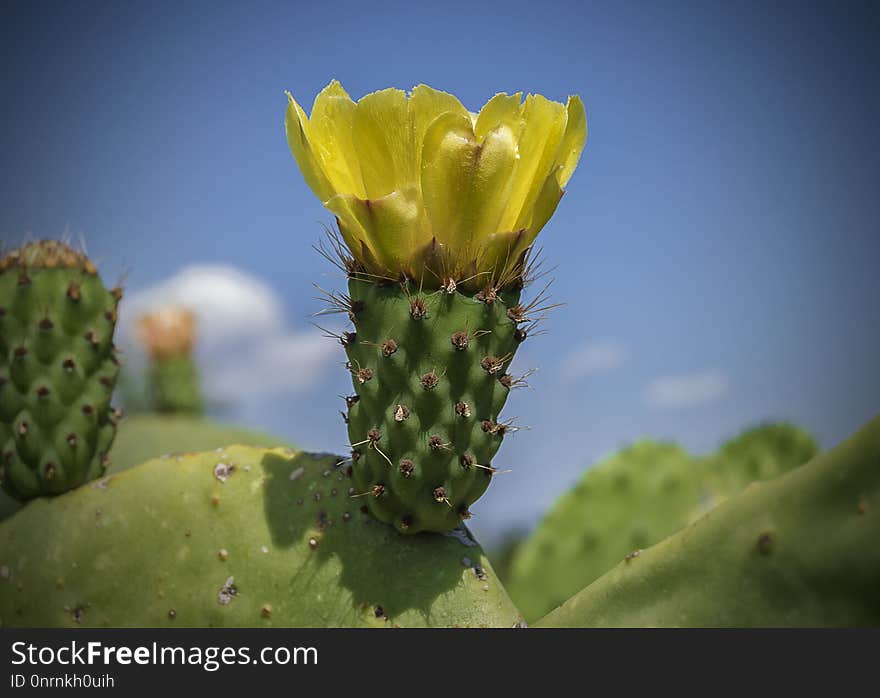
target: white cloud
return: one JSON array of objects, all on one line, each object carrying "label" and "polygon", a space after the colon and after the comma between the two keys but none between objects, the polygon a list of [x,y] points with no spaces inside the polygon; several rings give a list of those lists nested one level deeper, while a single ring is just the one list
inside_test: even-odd
[{"label": "white cloud", "polygon": [[645,393],[646,401],[653,406],[663,408],[680,408],[694,406],[714,401],[722,397],[726,393],[728,386],[728,379],[723,373],[713,370],[691,374],[660,377],[651,382],[648,386]]},{"label": "white cloud", "polygon": [[341,356],[318,330],[295,331],[285,325],[282,301],[276,292],[262,280],[234,267],[225,265],[194,265],[185,268],[166,280],[126,295],[121,304],[119,336],[128,356],[136,363],[142,359],[134,334],[135,321],[140,314],[167,304],[177,304],[192,310],[198,318],[197,352],[205,390],[211,398],[224,402],[240,402],[250,397],[272,393],[294,393],[306,390],[322,377],[325,368]]},{"label": "white cloud", "polygon": [[276,332],[282,327],[282,305],[277,295],[265,282],[234,267],[225,265],[193,265],[184,268],[173,276],[155,285],[135,292],[124,298],[123,315],[128,330],[140,313],[168,304],[183,305],[196,313],[199,319],[199,337],[203,343],[209,345],[233,338],[240,338],[251,333]]},{"label": "white cloud", "polygon": [[627,356],[626,347],[620,342],[616,340],[598,340],[583,343],[568,354],[562,362],[561,370],[563,377],[573,380],[593,374],[609,371],[622,365]]},{"label": "white cloud", "polygon": [[205,367],[212,366],[213,390],[219,394],[233,399],[242,395],[242,391],[252,394],[264,395],[268,393],[295,393],[311,388],[322,375],[324,367],[335,360],[341,363],[344,358],[341,346],[334,347],[328,339],[316,333],[298,334],[284,334],[268,337],[265,341],[261,341],[247,357],[245,362],[229,359],[221,366],[212,361]]}]

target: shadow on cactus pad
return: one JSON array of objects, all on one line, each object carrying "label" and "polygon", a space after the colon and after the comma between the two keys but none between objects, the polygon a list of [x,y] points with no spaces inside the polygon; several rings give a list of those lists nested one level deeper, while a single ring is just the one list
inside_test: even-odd
[{"label": "shadow on cactus pad", "polygon": [[349,495],[350,480],[334,456],[307,454],[290,450],[231,446],[218,451],[157,459],[92,483],[53,499],[37,499],[0,525],[0,622],[5,626],[215,627],[512,626],[521,620],[478,545],[461,529],[453,535],[402,535],[360,511],[360,500]]}]

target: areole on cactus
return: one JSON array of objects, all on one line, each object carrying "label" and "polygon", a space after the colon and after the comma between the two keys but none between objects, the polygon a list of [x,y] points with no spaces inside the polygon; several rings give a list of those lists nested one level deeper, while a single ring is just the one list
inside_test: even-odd
[{"label": "areole on cactus", "polygon": [[577,96],[562,104],[537,95],[497,94],[477,113],[470,112],[453,96],[420,84],[409,95],[398,89],[381,90],[354,102],[335,80],[318,95],[309,118],[290,94],[286,118],[287,141],[308,185],[335,216],[340,234],[326,255],[349,276],[348,293],[325,292],[330,312],[345,313],[355,326],[353,332],[331,333],[344,345],[354,388],[343,415],[348,428],[355,493],[376,517],[406,533],[449,530],[471,516],[470,505],[483,494],[497,469],[490,463],[511,425],[499,417],[510,390],[525,382],[508,371],[517,349],[551,307],[543,292],[523,306],[519,295],[534,270],[532,244],[555,210],[580,157],[586,137],[585,109]]}]

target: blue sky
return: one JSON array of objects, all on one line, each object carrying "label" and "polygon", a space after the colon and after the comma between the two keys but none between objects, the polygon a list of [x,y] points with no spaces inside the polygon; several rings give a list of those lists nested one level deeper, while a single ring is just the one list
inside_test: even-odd
[{"label": "blue sky", "polygon": [[169,293],[196,277],[227,280],[231,294],[265,304],[264,313],[239,312],[240,324],[207,333],[214,345],[202,348],[211,375],[241,397],[226,417],[274,431],[313,449],[341,451],[346,439],[335,396],[349,391],[340,347],[315,344],[308,316],[319,309],[311,283],[342,283],[311,249],[331,219],[304,184],[284,140],[285,88],[306,104],[336,76],[354,97],[388,86],[409,88],[421,82],[455,93],[472,110],[498,91],[533,91],[558,100],[577,92],[585,101],[590,129],[586,149],[559,210],[539,238],[556,277],[553,297],[568,304],[553,315],[547,335],[526,344],[516,362],[523,369],[537,367],[530,390],[513,395],[505,412],[530,428],[506,442],[495,463],[511,469],[474,508],[473,529],[489,538],[512,525],[528,525],[594,460],[637,436],[673,437],[696,451],[708,450],[746,426],[765,419],[791,419],[810,429],[828,447],[880,410],[880,143],[878,139],[877,22],[867,5],[828,6],[732,3],[526,3],[502,3],[6,3],[0,29],[3,108],[0,112],[0,234],[8,246],[32,235],[81,234],[110,280],[126,271],[132,298],[160,284]]}]

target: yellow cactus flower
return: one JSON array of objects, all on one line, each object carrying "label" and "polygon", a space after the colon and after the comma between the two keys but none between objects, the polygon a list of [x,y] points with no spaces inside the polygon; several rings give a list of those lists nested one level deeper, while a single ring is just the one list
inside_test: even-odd
[{"label": "yellow cactus flower", "polygon": [[586,139],[586,116],[580,97],[570,97],[566,105],[538,95],[497,94],[477,113],[469,112],[455,96],[420,84],[409,93],[389,88],[366,95],[355,103],[335,79],[316,98],[309,117],[289,93],[285,124],[289,146],[308,185],[337,220],[340,233],[353,258],[366,273],[389,278],[415,278],[428,287],[469,280],[471,286],[501,285],[518,277],[525,254],[555,210],[578,161]]}]

